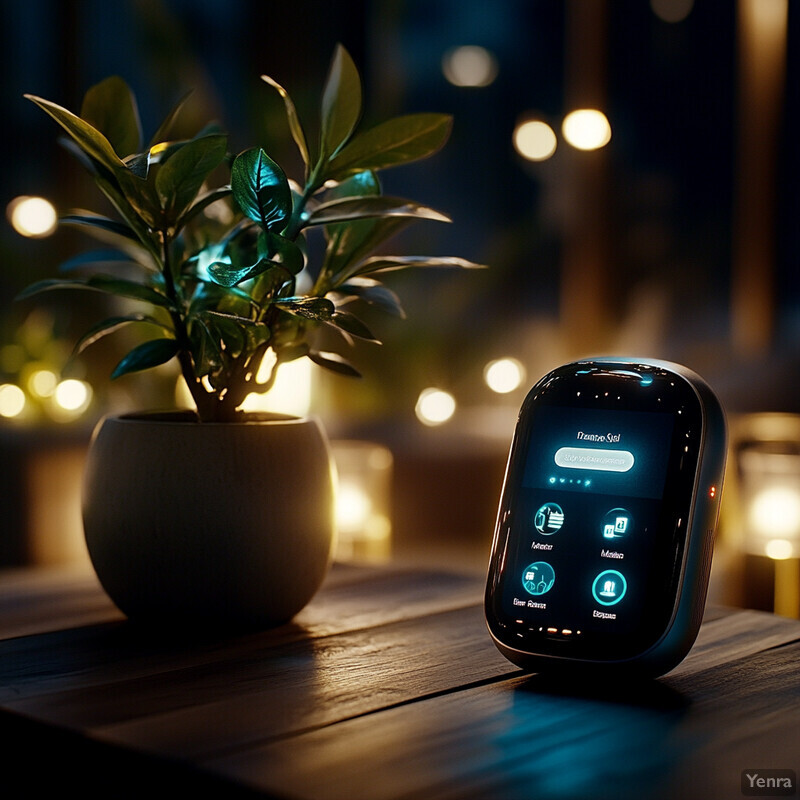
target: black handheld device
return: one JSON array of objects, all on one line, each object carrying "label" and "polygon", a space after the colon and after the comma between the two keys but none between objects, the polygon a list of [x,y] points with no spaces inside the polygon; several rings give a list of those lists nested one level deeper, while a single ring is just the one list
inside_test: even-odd
[{"label": "black handheld device", "polygon": [[667,672],[683,659],[695,640],[704,611],[726,454],[726,425],[720,402],[704,380],[683,366],[662,361],[609,358],[576,362],[557,368],[538,381],[523,402],[510,449],[489,564],[485,598],[486,622],[495,644],[510,661],[531,671],[582,669],[656,677]]}]

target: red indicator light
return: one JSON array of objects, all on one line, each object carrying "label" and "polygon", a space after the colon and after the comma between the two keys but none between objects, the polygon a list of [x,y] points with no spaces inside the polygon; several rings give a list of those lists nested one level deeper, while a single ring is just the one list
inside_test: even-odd
[{"label": "red indicator light", "polygon": [[717,487],[715,486],[711,486],[709,490],[709,497],[713,500],[716,496],[717,491]]}]

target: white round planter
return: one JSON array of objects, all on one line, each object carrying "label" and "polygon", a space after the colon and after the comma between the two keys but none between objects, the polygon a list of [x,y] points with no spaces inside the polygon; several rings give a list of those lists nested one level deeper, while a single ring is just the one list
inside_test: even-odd
[{"label": "white round planter", "polygon": [[334,470],[326,436],[318,420],[263,415],[234,423],[197,423],[178,413],[107,417],[98,424],[90,446],[84,482],[83,515],[87,549],[100,582],[115,604],[132,620],[160,624],[178,623],[195,628],[207,626],[274,626],[289,620],[309,602],[323,581],[330,562],[334,525]]}]

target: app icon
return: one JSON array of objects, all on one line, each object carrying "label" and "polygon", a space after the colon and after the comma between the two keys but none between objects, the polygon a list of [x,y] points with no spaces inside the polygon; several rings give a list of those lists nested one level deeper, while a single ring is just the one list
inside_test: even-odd
[{"label": "app icon", "polygon": [[617,604],[625,595],[627,588],[627,583],[625,577],[619,572],[615,570],[607,570],[600,573],[595,579],[592,586],[592,592],[595,599],[598,603],[608,606]]},{"label": "app icon", "polygon": [[555,581],[555,573],[552,567],[549,563],[540,561],[531,564],[523,571],[522,580],[523,587],[529,594],[536,595],[543,595],[551,589]]},{"label": "app icon", "polygon": [[631,514],[625,508],[614,508],[605,514],[602,523],[602,534],[604,539],[610,540],[622,538],[628,535],[632,529],[633,522]]},{"label": "app icon", "polygon": [[562,527],[564,520],[564,513],[561,507],[555,503],[546,503],[537,510],[534,519],[534,524],[537,530],[542,534],[549,535],[556,532]]}]

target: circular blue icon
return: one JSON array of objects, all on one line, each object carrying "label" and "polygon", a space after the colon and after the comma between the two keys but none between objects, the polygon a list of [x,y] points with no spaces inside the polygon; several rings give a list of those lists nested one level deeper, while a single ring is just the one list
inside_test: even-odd
[{"label": "circular blue icon", "polygon": [[555,503],[546,503],[537,510],[534,519],[534,524],[537,530],[542,534],[549,535],[556,532],[562,527],[564,520],[564,513],[561,507]]},{"label": "circular blue icon", "polygon": [[614,540],[624,538],[631,532],[633,525],[633,521],[630,512],[623,508],[614,508],[606,513],[603,519],[602,526],[602,535],[605,540]]},{"label": "circular blue icon", "polygon": [[530,595],[543,595],[551,589],[555,581],[555,573],[552,567],[549,563],[540,561],[531,564],[523,571],[522,582],[524,588]]},{"label": "circular blue icon", "polygon": [[614,605],[620,601],[625,595],[627,588],[627,583],[625,577],[619,572],[615,570],[607,570],[600,573],[595,579],[592,586],[592,592],[595,600],[602,605],[609,606]]}]

